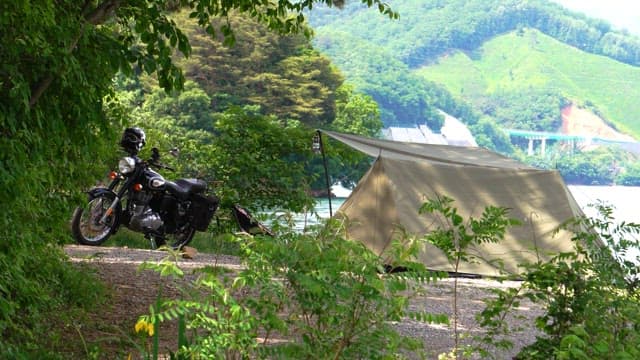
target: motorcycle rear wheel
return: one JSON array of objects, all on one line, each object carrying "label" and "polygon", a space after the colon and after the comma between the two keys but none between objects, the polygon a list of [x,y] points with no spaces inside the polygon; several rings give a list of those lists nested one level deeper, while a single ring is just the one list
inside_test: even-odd
[{"label": "motorcycle rear wheel", "polygon": [[176,233],[171,234],[167,234],[164,239],[159,238],[153,239],[155,240],[156,248],[168,244],[166,243],[171,243],[171,247],[175,250],[179,250],[183,247],[190,243],[194,236],[196,231],[193,227],[190,226]]},{"label": "motorcycle rear wheel", "polygon": [[107,210],[115,200],[105,196],[99,196],[91,199],[86,207],[77,207],[73,214],[71,226],[73,236],[78,243],[83,245],[98,246],[105,242],[112,234],[118,222],[118,211],[115,211],[107,217],[105,222],[101,225],[100,221]]}]

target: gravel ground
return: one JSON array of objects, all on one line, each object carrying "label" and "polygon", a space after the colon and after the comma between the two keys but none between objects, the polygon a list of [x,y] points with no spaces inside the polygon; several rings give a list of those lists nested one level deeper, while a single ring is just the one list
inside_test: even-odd
[{"label": "gravel ground", "polygon": [[[180,284],[149,270],[139,271],[139,265],[146,261],[151,262],[161,260],[167,256],[166,252],[161,251],[108,247],[92,247],[76,245],[69,245],[64,247],[71,261],[87,265],[90,271],[95,271],[112,291],[106,308],[91,315],[97,327],[83,334],[88,343],[98,342],[119,358],[135,352],[135,345],[140,343],[133,332],[134,326],[139,316],[149,312],[149,305],[154,303],[160,289],[164,298],[179,295]],[[469,343],[472,337],[481,334],[482,330],[475,321],[475,315],[484,308],[483,300],[494,296],[489,289],[517,286],[517,282],[501,282],[485,279],[474,279],[458,278],[459,333],[464,337],[463,342]],[[437,354],[448,352],[454,345],[452,326],[428,324],[408,319],[395,324],[402,334],[422,339],[430,359],[437,359]],[[412,310],[420,310],[435,314],[447,314],[451,319],[453,299],[454,279],[450,278],[430,284],[424,289],[424,293],[411,299],[410,306]],[[518,316],[507,319],[511,326],[523,330],[511,332],[509,338],[514,344],[514,348],[506,352],[493,354],[498,359],[510,359],[524,346],[534,341],[537,334],[532,321],[542,310],[534,304],[523,302],[516,312]],[[242,268],[237,258],[233,256],[197,253],[191,258],[178,258],[179,265],[187,273],[192,269],[217,265],[233,270],[238,270]],[[161,346],[175,349],[176,324],[164,323],[160,333]],[[122,341],[129,337],[131,341]]]}]

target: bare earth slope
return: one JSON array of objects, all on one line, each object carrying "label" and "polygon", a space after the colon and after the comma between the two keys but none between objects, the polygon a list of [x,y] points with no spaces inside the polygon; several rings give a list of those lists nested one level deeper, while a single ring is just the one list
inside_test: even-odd
[{"label": "bare earth slope", "polygon": [[561,132],[565,134],[574,135],[585,135],[595,137],[599,137],[612,140],[629,141],[635,141],[633,137],[622,133],[618,131],[609,125],[601,118],[588,110],[580,108],[574,105],[569,105],[562,110],[562,125]]}]

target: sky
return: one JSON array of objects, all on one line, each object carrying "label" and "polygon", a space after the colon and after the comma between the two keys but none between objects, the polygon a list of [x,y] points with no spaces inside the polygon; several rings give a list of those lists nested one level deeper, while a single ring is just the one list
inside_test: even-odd
[{"label": "sky", "polygon": [[584,13],[589,16],[606,20],[615,27],[619,29],[626,29],[630,32],[640,36],[640,1],[634,0],[552,0],[571,10]]}]

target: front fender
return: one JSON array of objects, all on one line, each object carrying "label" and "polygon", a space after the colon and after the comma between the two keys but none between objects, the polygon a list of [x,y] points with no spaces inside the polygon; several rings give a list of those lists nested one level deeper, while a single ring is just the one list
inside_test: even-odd
[{"label": "front fender", "polygon": [[102,196],[106,197],[112,200],[116,199],[116,193],[111,190],[107,188],[103,188],[99,187],[101,188],[94,188],[88,191],[87,193],[89,200]]}]

